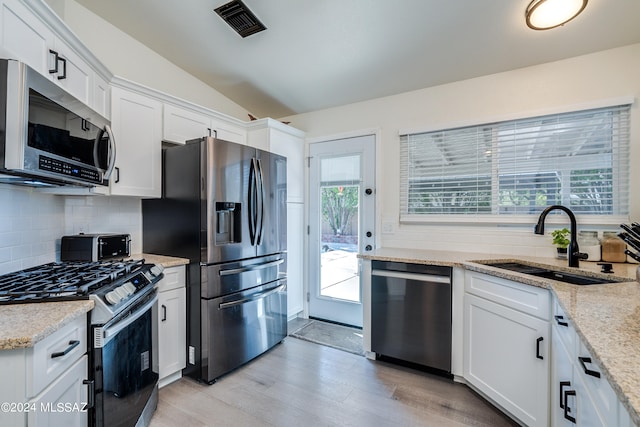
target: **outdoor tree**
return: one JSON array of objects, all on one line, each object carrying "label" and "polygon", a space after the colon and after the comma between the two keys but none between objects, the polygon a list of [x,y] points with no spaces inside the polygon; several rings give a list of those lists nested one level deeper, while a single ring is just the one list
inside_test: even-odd
[{"label": "outdoor tree", "polygon": [[358,186],[353,186],[349,187],[338,186],[334,187],[323,187],[321,192],[322,202],[322,213],[323,219],[330,227],[335,235],[345,234],[346,228],[349,224],[353,216],[358,211]]}]

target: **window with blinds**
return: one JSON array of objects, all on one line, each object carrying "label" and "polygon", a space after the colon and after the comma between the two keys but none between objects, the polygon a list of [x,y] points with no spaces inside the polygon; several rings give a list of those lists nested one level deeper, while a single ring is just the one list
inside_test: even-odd
[{"label": "window with blinds", "polygon": [[400,136],[401,164],[401,220],[422,219],[438,215],[537,215],[544,207],[554,204],[561,204],[571,208],[578,215],[627,215],[629,210],[629,186],[630,104],[611,107],[500,122]]}]

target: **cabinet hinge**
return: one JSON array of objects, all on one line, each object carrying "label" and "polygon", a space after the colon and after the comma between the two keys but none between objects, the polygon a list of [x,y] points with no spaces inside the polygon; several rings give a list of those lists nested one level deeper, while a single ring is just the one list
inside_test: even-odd
[{"label": "cabinet hinge", "polygon": [[310,294],[308,291],[306,294],[306,301],[309,302],[310,300]]},{"label": "cabinet hinge", "polygon": [[308,225],[307,228],[307,234],[310,235],[310,225]]}]

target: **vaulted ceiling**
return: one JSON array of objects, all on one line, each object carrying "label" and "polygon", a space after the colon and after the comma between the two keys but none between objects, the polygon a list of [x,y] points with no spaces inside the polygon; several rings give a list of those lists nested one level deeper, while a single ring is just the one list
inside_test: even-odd
[{"label": "vaulted ceiling", "polygon": [[565,26],[545,31],[534,31],[525,26],[524,15],[528,0],[243,0],[268,30],[243,38],[231,29],[213,10],[229,0],[75,0],[81,4],[258,116],[277,118],[380,97],[561,59],[640,42],[640,0],[591,0],[583,13]]}]

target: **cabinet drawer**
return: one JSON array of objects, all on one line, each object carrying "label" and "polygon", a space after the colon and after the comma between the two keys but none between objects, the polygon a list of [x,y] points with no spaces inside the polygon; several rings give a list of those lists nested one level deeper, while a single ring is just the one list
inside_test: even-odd
[{"label": "cabinet drawer", "polygon": [[550,295],[548,290],[484,274],[473,272],[467,272],[465,283],[465,291],[512,308],[548,321],[550,312]]},{"label": "cabinet drawer", "polygon": [[82,382],[87,378],[88,368],[88,357],[84,355],[42,392],[30,402],[37,409],[28,413],[28,426],[53,426],[76,427],[85,427],[88,423],[88,418],[85,406],[88,400],[88,387]]},{"label": "cabinet drawer", "polygon": [[554,298],[553,307],[553,317],[551,321],[557,332],[560,340],[564,345],[569,353],[570,357],[573,359],[576,353],[576,340],[577,335],[572,323],[568,318],[564,311],[557,301]]},{"label": "cabinet drawer", "polygon": [[87,352],[87,323],[86,316],[81,316],[36,344],[27,354],[26,361],[27,382],[26,391],[27,397],[31,398],[39,393],[49,384],[66,370],[83,355]]},{"label": "cabinet drawer", "polygon": [[618,400],[616,395],[603,373],[598,361],[593,358],[591,354],[582,341],[580,341],[578,347],[577,354],[574,360],[574,365],[584,384],[597,410],[607,425],[617,425]]},{"label": "cabinet drawer", "polygon": [[156,284],[158,292],[162,292],[174,289],[185,287],[186,281],[186,270],[184,266],[178,266],[176,267],[171,267],[164,269],[163,273],[164,275],[163,279]]}]

